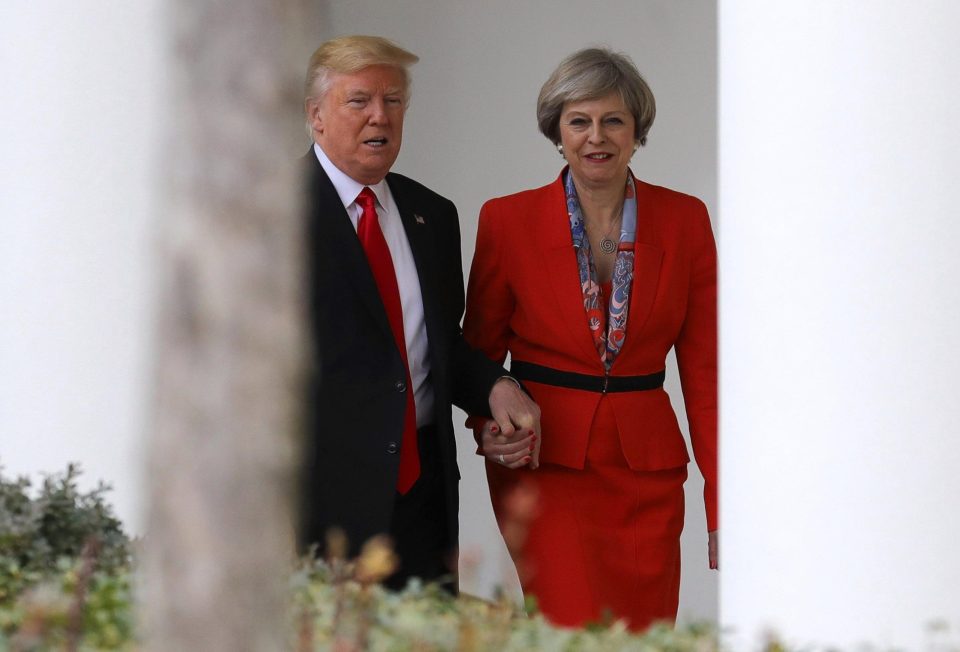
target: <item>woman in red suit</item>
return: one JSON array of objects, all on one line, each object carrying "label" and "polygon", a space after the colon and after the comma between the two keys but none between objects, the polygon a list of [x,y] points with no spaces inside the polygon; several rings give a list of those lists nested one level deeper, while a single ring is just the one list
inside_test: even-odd
[{"label": "woman in red suit", "polygon": [[543,187],[488,201],[481,210],[476,252],[470,276],[464,329],[467,341],[500,363],[511,353],[513,370],[542,409],[539,461],[531,451],[533,437],[522,440],[498,436],[491,421],[478,430],[494,506],[502,531],[509,517],[506,499],[518,485],[534,489],[538,505],[522,545],[511,550],[520,569],[524,592],[536,596],[542,613],[559,625],[579,626],[611,614],[640,631],[656,620],[675,620],[678,603],[681,535],[684,513],[683,487],[689,457],[669,397],[662,388],[666,355],[675,347],[695,458],[704,477],[710,565],[716,569],[717,473],[716,251],[707,210],[699,199],[635,179],[627,164],[644,141],[655,116],[654,96],[628,57],[602,49],[585,49],[565,59],[542,87],[537,108],[540,131],[556,145],[568,164],[555,181]]}]

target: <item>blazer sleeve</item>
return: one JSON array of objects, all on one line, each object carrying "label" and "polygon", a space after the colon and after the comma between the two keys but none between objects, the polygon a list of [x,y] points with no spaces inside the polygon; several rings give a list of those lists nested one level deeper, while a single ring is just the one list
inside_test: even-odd
[{"label": "blazer sleeve", "polygon": [[464,308],[464,292],[459,224],[455,208],[451,203],[454,219],[449,222],[454,231],[445,249],[449,256],[445,269],[445,275],[451,284],[450,294],[454,297],[450,303],[454,303],[449,324],[452,382],[452,402],[468,413],[490,417],[489,394],[496,381],[507,373],[500,364],[492,361],[480,351],[468,345],[461,330],[460,323]]},{"label": "blazer sleeve", "polygon": [[689,292],[686,314],[680,333],[675,345],[683,396],[695,458],[705,481],[704,494],[708,532],[718,528],[717,411],[717,261],[716,246],[706,208],[698,199],[689,233],[691,248]]},{"label": "blazer sleeve", "polygon": [[498,365],[503,363],[507,353],[510,330],[510,321],[515,308],[515,301],[508,282],[507,267],[504,263],[502,253],[504,242],[498,227],[497,217],[490,201],[481,208],[479,220],[476,248],[469,277],[464,333],[466,340]]}]

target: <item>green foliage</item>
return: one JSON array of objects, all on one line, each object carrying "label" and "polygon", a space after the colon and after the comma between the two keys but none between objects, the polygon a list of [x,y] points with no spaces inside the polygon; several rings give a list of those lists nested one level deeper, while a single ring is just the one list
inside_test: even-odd
[{"label": "green foliage", "polygon": [[[403,593],[391,593],[374,584],[362,584],[351,580],[337,581],[322,562],[306,562],[291,575],[290,650],[310,652],[335,649],[377,652],[422,652],[426,651],[499,652],[542,650],[546,652],[661,652],[717,652],[716,632],[711,628],[658,626],[641,636],[631,634],[620,624],[590,631],[555,628],[538,615],[528,616],[511,605],[464,597],[454,598],[436,586],[413,583]],[[78,586],[84,562],[61,566],[61,572],[29,588],[7,607],[0,606],[0,652],[15,651],[48,652],[72,649],[88,652],[115,650],[133,652],[138,649],[134,625],[134,603],[128,570],[94,574],[89,581],[78,625],[75,619]],[[77,647],[67,646],[73,637]]]},{"label": "green foliage", "polygon": [[491,602],[465,596],[455,598],[435,586],[413,582],[401,593],[388,592],[378,585],[339,579],[322,561],[306,562],[292,577],[294,629],[297,633],[295,650],[368,650],[372,652],[413,652],[426,651],[501,652],[540,650],[548,652],[716,652],[720,649],[715,628],[702,625],[686,626],[656,625],[642,635],[631,633],[621,621],[584,629],[566,629],[553,626],[537,613],[533,604],[526,605],[529,614],[506,600]]},{"label": "green foliage", "polygon": [[109,572],[96,572],[84,579],[84,561],[72,564],[62,561],[60,574],[50,575],[22,592],[16,599],[6,606],[0,605],[0,652],[8,650],[29,650],[33,652],[58,651],[64,649],[68,641],[76,640],[78,650],[136,650],[134,607],[129,571],[120,568]]},{"label": "green foliage", "polygon": [[25,589],[52,575],[62,574],[64,564],[80,558],[86,545],[97,546],[97,570],[112,573],[129,567],[130,542],[103,495],[110,489],[102,483],[91,492],[80,492],[77,482],[81,472],[77,465],[69,465],[65,473],[51,475],[45,478],[36,495],[31,496],[31,483],[26,477],[8,481],[0,472],[0,605],[8,602]]},{"label": "green foliage", "polygon": [[[37,496],[29,496],[30,483],[23,478],[11,482],[0,476],[0,652],[107,651],[134,652],[138,651],[129,541],[104,498],[105,485],[85,494],[77,490],[78,467],[70,465],[65,474],[47,477]],[[298,652],[337,650],[384,652],[500,652],[540,650],[550,652],[719,652],[722,648],[716,629],[710,625],[655,625],[639,636],[627,630],[623,623],[609,619],[582,629],[566,629],[552,626],[539,614],[532,598],[519,610],[506,597],[490,602],[465,596],[454,598],[436,586],[411,583],[403,593],[388,592],[374,582],[357,582],[356,568],[364,561],[362,557],[354,562],[305,559],[290,577],[289,648]],[[949,635],[947,624],[938,622],[929,627],[939,650],[959,650],[941,638]],[[767,652],[788,652],[794,648],[771,636],[757,648]],[[382,556],[372,547],[366,569],[375,568]],[[94,538],[100,545],[87,546]]]},{"label": "green foliage", "polygon": [[104,496],[110,488],[103,484],[88,492],[79,491],[78,481],[81,471],[77,465],[69,465],[66,472],[47,476],[35,493],[28,478],[9,480],[0,473],[0,651],[11,649],[37,651],[63,649],[71,639],[87,650],[121,650],[132,647],[134,640],[133,612],[129,574],[130,542]]}]

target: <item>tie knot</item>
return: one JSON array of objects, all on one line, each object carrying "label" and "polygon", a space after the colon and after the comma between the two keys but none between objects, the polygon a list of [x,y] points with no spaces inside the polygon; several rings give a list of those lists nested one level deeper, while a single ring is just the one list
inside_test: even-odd
[{"label": "tie knot", "polygon": [[368,187],[364,187],[355,200],[364,212],[372,211],[375,209],[376,197],[372,190]]}]

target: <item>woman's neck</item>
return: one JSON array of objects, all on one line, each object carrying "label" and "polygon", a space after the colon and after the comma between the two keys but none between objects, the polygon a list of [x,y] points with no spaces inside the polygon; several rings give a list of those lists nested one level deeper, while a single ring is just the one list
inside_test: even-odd
[{"label": "woman's neck", "polygon": [[594,186],[586,184],[581,184],[574,176],[574,184],[576,188],[580,205],[585,219],[589,220],[594,225],[602,229],[611,225],[621,217],[624,198],[624,188],[626,177],[616,184],[606,184],[602,186]]}]

